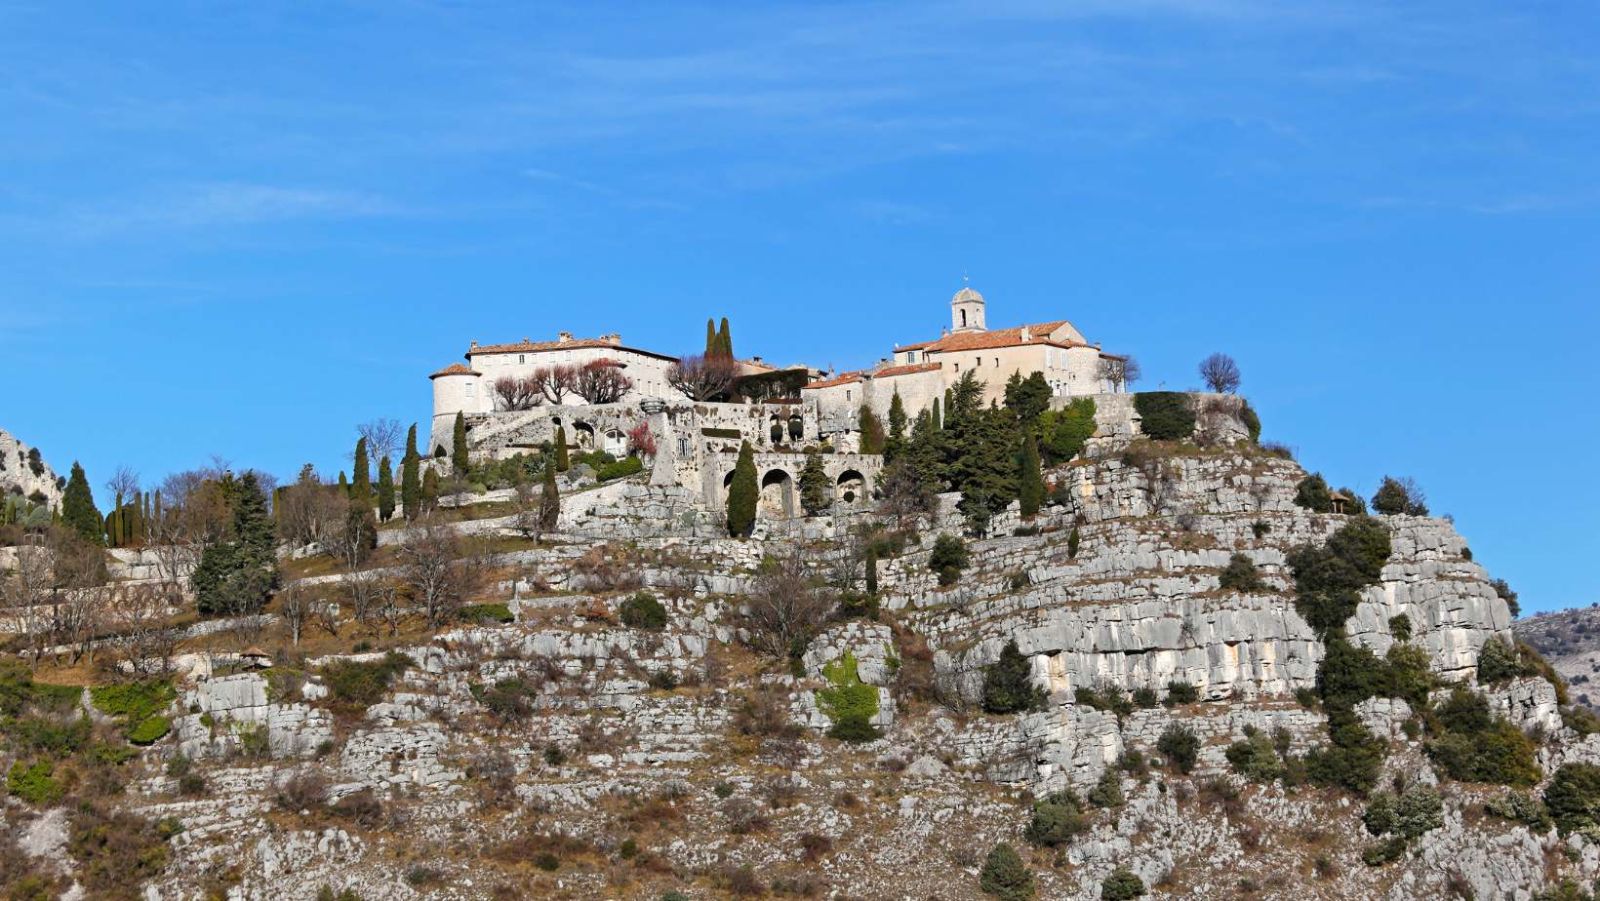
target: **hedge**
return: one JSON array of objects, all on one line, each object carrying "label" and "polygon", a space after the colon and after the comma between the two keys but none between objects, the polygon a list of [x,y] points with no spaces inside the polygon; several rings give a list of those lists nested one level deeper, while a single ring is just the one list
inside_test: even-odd
[{"label": "hedge", "polygon": [[1135,408],[1142,420],[1141,429],[1147,437],[1157,440],[1183,440],[1193,436],[1196,418],[1187,395],[1180,392],[1144,392],[1134,395]]}]

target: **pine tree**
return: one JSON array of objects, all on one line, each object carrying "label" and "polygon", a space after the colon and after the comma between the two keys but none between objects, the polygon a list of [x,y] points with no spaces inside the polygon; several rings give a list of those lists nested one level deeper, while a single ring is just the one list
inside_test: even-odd
[{"label": "pine tree", "polygon": [[1037,443],[1033,435],[1029,434],[1024,437],[1020,463],[1018,496],[1021,516],[1026,519],[1030,519],[1038,513],[1045,495],[1045,487]]},{"label": "pine tree", "polygon": [[734,359],[734,352],[728,317],[722,317],[717,340],[720,355],[728,359]]},{"label": "pine tree", "polygon": [[1033,684],[1031,665],[1028,658],[1021,653],[1013,638],[1004,646],[997,662],[986,669],[984,677],[984,689],[983,706],[986,712],[1003,714],[1042,709],[1047,699],[1046,692]]},{"label": "pine tree", "polygon": [[559,522],[560,508],[560,496],[553,466],[544,466],[538,513],[539,528],[543,531],[555,530]]},{"label": "pine tree", "polygon": [[744,538],[749,537],[755,525],[758,491],[753,453],[750,443],[746,441],[741,445],[728,494],[726,519],[729,536]]},{"label": "pine tree", "polygon": [[888,414],[888,433],[883,452],[886,463],[892,462],[903,452],[907,435],[908,420],[898,388],[894,392]]},{"label": "pine tree", "polygon": [[420,513],[421,497],[420,462],[417,445],[417,426],[414,422],[409,431],[402,465],[401,492],[402,512],[407,521],[415,520]]},{"label": "pine tree", "polygon": [[420,510],[424,513],[432,512],[437,506],[440,496],[439,476],[436,468],[428,468],[422,480]]},{"label": "pine tree", "polygon": [[231,515],[227,538],[206,548],[191,578],[196,593],[198,611],[207,615],[243,615],[259,613],[278,580],[274,527],[267,508],[267,500],[255,472],[248,470],[240,480],[226,474],[219,485]]},{"label": "pine tree", "polygon": [[1014,373],[1008,382],[1004,394],[1005,406],[1014,413],[1021,424],[1026,428],[1031,428],[1033,424],[1049,407],[1052,390],[1043,373],[1035,371],[1025,379],[1018,373]]},{"label": "pine tree", "polygon": [[386,522],[392,517],[395,507],[395,488],[390,459],[385,455],[380,460],[377,490],[377,498],[380,521]]},{"label": "pine tree", "polygon": [[801,505],[808,517],[818,515],[830,505],[830,497],[831,481],[828,477],[820,454],[814,450],[808,450],[805,455],[805,463],[800,475],[799,482]]},{"label": "pine tree", "polygon": [[996,465],[999,461],[1014,460],[1017,450],[1014,421],[1010,413],[996,407],[969,409],[964,406],[963,396],[958,382],[953,425],[947,432],[949,439],[945,447],[946,474],[952,489],[960,491],[963,496],[958,506],[966,516],[972,529],[979,534],[985,533],[993,516],[1018,495],[1017,466]]},{"label": "pine tree", "polygon": [[62,523],[80,537],[95,544],[104,544],[103,519],[94,502],[91,488],[81,465],[75,460],[70,471],[70,476],[62,497],[61,514]]},{"label": "pine tree", "polygon": [[1034,880],[1021,857],[1009,844],[999,843],[991,850],[980,873],[980,889],[985,893],[1006,901],[1027,901],[1035,896]]},{"label": "pine tree", "polygon": [[454,474],[459,477],[464,477],[468,474],[469,462],[469,455],[464,414],[458,413],[454,423],[453,432],[453,442],[452,465]]},{"label": "pine tree", "polygon": [[354,453],[354,462],[350,497],[353,503],[361,507],[370,508],[373,503],[373,491],[370,474],[370,469],[366,438],[358,438]]},{"label": "pine tree", "polygon": [[560,426],[557,431],[554,440],[554,467],[556,472],[567,472],[570,467],[570,459],[564,426]]}]

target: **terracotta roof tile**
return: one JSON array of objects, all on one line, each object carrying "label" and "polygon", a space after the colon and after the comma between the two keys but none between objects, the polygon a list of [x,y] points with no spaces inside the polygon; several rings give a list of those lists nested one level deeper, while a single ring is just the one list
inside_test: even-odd
[{"label": "terracotta roof tile", "polygon": [[832,378],[810,383],[803,386],[803,390],[826,388],[863,381],[865,373],[861,371],[854,371],[841,374]]},{"label": "terracotta roof tile", "polygon": [[548,341],[540,342],[526,341],[511,343],[488,345],[471,346],[465,355],[469,358],[476,355],[538,352],[559,350],[599,348],[638,354],[663,359],[676,360],[674,356],[636,348],[628,347],[603,339],[575,338],[564,341]]},{"label": "terracotta roof tile", "polygon": [[482,374],[460,363],[453,363],[448,366],[431,374],[429,379],[445,376],[462,375],[481,376]]},{"label": "terracotta roof tile", "polygon": [[940,370],[943,365],[938,363],[928,363],[924,364],[916,364],[893,366],[871,372],[868,377],[875,379],[894,377]]}]

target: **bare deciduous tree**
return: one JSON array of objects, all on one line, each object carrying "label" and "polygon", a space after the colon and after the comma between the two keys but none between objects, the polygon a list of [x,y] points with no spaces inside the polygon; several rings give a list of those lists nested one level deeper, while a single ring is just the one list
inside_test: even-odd
[{"label": "bare deciduous tree", "polygon": [[4,604],[6,617],[12,621],[15,629],[25,637],[28,645],[30,663],[36,666],[48,639],[51,614],[46,600],[55,580],[53,554],[37,540],[17,546],[15,564],[11,570],[0,574],[0,603]]},{"label": "bare deciduous tree", "polygon": [[607,359],[588,362],[578,370],[573,383],[573,391],[591,404],[608,404],[620,401],[633,384],[616,361]]},{"label": "bare deciduous tree", "polygon": [[694,401],[706,401],[728,392],[732,387],[738,374],[738,364],[733,360],[723,357],[687,356],[672,365],[667,372],[667,382],[674,388]]},{"label": "bare deciduous tree", "polygon": [[894,517],[897,528],[904,528],[907,518],[913,522],[937,512],[938,498],[935,489],[901,457],[885,468],[880,485],[882,497],[878,509],[883,515]]},{"label": "bare deciduous tree", "polygon": [[113,586],[107,593],[105,610],[107,627],[115,636],[123,657],[134,671],[141,674],[162,673],[168,671],[178,639],[178,631],[171,623],[171,598],[160,585],[148,583],[124,583]]},{"label": "bare deciduous tree", "polygon": [[573,392],[578,374],[578,370],[576,366],[562,364],[538,368],[529,378],[548,402],[555,405],[560,405],[566,395]]},{"label": "bare deciduous tree", "polygon": [[315,544],[331,552],[330,546],[339,532],[345,528],[349,505],[346,497],[336,485],[327,485],[308,463],[301,471],[298,480],[280,493],[277,507],[274,512],[280,538],[297,548]]},{"label": "bare deciduous tree", "polygon": [[391,418],[379,418],[357,425],[358,437],[366,439],[369,458],[374,461],[386,456],[398,460],[406,429],[399,420]]},{"label": "bare deciduous tree", "polygon": [[1105,355],[1100,358],[1099,369],[1100,378],[1110,383],[1114,391],[1122,391],[1142,377],[1142,372],[1137,360],[1131,355],[1122,357]]},{"label": "bare deciduous tree", "polygon": [[765,561],[746,600],[741,623],[745,631],[747,644],[758,651],[776,657],[786,657],[803,648],[837,606],[837,596],[802,551],[796,548],[781,556]]},{"label": "bare deciduous tree", "polygon": [[1199,373],[1208,388],[1213,392],[1230,394],[1236,392],[1241,383],[1241,375],[1238,365],[1230,356],[1222,353],[1214,353],[1199,363]]},{"label": "bare deciduous tree", "polygon": [[140,488],[140,483],[138,473],[129,467],[122,466],[117,468],[105,484],[106,489],[113,499],[121,497],[124,501],[131,501]]},{"label": "bare deciduous tree", "polygon": [[504,376],[494,382],[493,389],[501,404],[502,409],[509,411],[525,411],[539,406],[545,400],[539,385],[533,377]]},{"label": "bare deciduous tree", "polygon": [[408,530],[405,542],[398,549],[400,579],[433,628],[450,620],[481,583],[486,571],[486,557],[479,542],[464,539],[446,525],[429,520]]},{"label": "bare deciduous tree", "polygon": [[305,625],[313,614],[313,600],[309,592],[295,585],[290,585],[279,593],[279,613],[289,630],[292,644],[298,647]]}]

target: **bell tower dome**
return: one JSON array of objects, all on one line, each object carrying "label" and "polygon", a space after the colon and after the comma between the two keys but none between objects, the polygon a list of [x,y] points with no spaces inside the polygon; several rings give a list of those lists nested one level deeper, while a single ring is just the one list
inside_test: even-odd
[{"label": "bell tower dome", "polygon": [[968,286],[964,286],[951,298],[951,312],[952,318],[951,329],[953,333],[985,331],[985,300],[981,294]]}]

